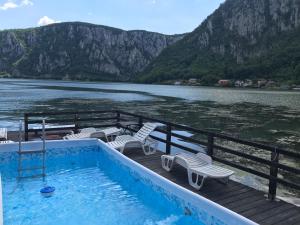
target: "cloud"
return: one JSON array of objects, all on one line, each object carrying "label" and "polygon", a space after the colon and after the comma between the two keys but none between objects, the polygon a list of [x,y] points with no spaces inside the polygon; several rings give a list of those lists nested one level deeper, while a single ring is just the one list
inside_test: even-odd
[{"label": "cloud", "polygon": [[18,7],[18,5],[11,1],[8,1],[6,2],[2,5],[0,7],[1,10],[6,10],[16,8]]},{"label": "cloud", "polygon": [[18,1],[16,4],[16,1],[12,0],[7,0],[7,2],[6,2],[1,5],[0,6],[0,10],[6,10],[13,9],[26,6],[32,6],[33,4],[34,3],[30,0],[26,0]]},{"label": "cloud", "polygon": [[59,23],[62,21],[57,21],[48,17],[49,16],[44,16],[40,18],[38,22],[38,25],[41,26],[47,25],[55,23]]},{"label": "cloud", "polygon": [[22,0],[20,5],[23,6],[32,6],[33,4],[33,2],[29,0]]}]

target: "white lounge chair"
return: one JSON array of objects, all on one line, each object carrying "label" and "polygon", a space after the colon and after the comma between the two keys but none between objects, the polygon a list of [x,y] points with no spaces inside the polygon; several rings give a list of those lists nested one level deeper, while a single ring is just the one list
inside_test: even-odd
[{"label": "white lounge chair", "polygon": [[201,189],[206,178],[210,178],[225,179],[226,183],[228,182],[229,178],[234,172],[228,169],[218,166],[213,165],[211,157],[203,153],[191,154],[184,153],[180,153],[173,156],[171,155],[162,155],[161,157],[162,163],[162,167],[168,172],[172,170],[174,163],[176,163],[182,166],[187,169],[188,177],[189,184],[196,189],[199,190]]},{"label": "white lounge chair", "polygon": [[150,133],[154,131],[157,126],[157,124],[153,123],[145,123],[141,129],[133,136],[129,135],[125,135],[117,136],[115,140],[116,141],[106,143],[108,146],[118,150],[123,154],[124,150],[132,147],[141,147],[143,150],[145,155],[147,155],[154,154],[156,151],[158,143],[149,137]]},{"label": "white lounge chair", "polygon": [[3,140],[7,140],[7,128],[0,128],[0,140],[3,139]]},{"label": "white lounge chair", "polygon": [[85,128],[80,130],[80,133],[76,134],[71,134],[67,135],[62,139],[68,140],[72,140],[88,138],[105,138],[107,142],[110,141],[110,137],[115,136],[120,134],[121,130],[121,129],[114,127],[110,128],[107,128],[102,130],[98,130],[94,128]]}]

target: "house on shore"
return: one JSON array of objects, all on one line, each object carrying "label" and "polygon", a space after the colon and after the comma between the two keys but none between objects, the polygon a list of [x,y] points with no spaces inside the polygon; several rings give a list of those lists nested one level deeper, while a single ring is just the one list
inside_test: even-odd
[{"label": "house on shore", "polygon": [[244,87],[247,87],[245,88],[249,87],[253,87],[253,81],[249,79],[246,79],[244,83]]},{"label": "house on shore", "polygon": [[257,81],[257,86],[260,88],[266,86],[267,82],[267,80],[263,79],[261,79]]},{"label": "house on shore", "polygon": [[238,81],[235,81],[235,87],[244,87],[244,81],[240,80],[236,80]]},{"label": "house on shore", "polygon": [[218,83],[219,86],[223,87],[227,87],[231,86],[231,81],[229,80],[219,80]]},{"label": "house on shore", "polygon": [[191,85],[197,85],[198,84],[198,80],[196,78],[192,78],[188,80],[188,84]]}]

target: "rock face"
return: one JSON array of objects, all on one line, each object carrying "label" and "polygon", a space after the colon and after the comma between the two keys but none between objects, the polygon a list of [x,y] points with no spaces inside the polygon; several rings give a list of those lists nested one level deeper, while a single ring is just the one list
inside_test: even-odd
[{"label": "rock face", "polygon": [[[211,79],[226,78],[280,77],[284,71],[286,77],[297,76],[297,66],[299,65],[300,47],[299,31],[300,19],[300,0],[227,0],[210,16],[197,28],[180,41],[163,51],[161,55],[152,62],[147,68],[142,78],[143,81],[154,82],[167,79],[174,79],[186,77],[196,77],[208,81]],[[293,65],[287,61],[293,62]]]},{"label": "rock face", "polygon": [[148,65],[151,60],[159,55],[163,49],[171,45],[182,38],[184,35],[165,35],[157,33],[142,31],[126,31],[118,29],[84,23],[74,22],[76,23],[61,23],[37,28],[20,30],[9,30],[0,32],[0,72],[12,74],[12,76],[17,77],[52,78],[61,79],[78,79],[101,80],[128,80],[133,75],[143,70]]}]

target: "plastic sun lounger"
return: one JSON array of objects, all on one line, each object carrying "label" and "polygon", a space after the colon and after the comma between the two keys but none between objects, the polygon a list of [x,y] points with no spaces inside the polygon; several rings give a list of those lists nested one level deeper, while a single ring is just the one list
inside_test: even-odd
[{"label": "plastic sun lounger", "polygon": [[108,146],[118,150],[123,154],[124,150],[132,147],[141,147],[143,150],[145,155],[150,155],[155,153],[157,148],[158,142],[154,141],[153,139],[149,138],[149,135],[154,131],[157,126],[157,124],[153,123],[145,123],[143,127],[133,136],[129,135],[125,135],[117,136],[115,140],[115,141],[106,143]]},{"label": "plastic sun lounger", "polygon": [[175,163],[180,165],[187,169],[188,177],[189,184],[196,189],[199,190],[202,188],[205,179],[208,178],[225,179],[226,183],[229,181],[229,177],[235,173],[228,169],[218,166],[213,165],[211,157],[205,154],[201,153],[193,154],[180,153],[174,156],[168,155],[162,155],[161,158],[162,162],[162,166],[167,172],[171,171]]},{"label": "plastic sun lounger", "polygon": [[98,130],[94,128],[85,128],[79,131],[81,132],[77,134],[73,134],[67,135],[63,138],[66,140],[82,139],[87,138],[105,138],[108,143],[110,137],[114,135],[119,135],[121,131],[121,129],[114,127],[110,128],[107,128],[102,130]]}]

